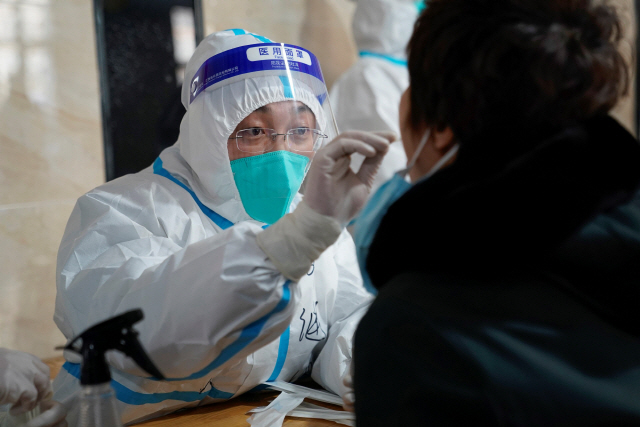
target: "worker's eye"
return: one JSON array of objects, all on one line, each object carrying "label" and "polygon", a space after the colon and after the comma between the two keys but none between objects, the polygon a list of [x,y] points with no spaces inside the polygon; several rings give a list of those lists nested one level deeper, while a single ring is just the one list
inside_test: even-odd
[{"label": "worker's eye", "polygon": [[252,137],[257,137],[265,134],[265,129],[261,128],[249,128],[251,129],[247,129],[247,134]]},{"label": "worker's eye", "polygon": [[308,128],[304,127],[300,127],[292,129],[289,132],[291,135],[300,137],[305,136],[309,136],[311,132],[312,131]]}]

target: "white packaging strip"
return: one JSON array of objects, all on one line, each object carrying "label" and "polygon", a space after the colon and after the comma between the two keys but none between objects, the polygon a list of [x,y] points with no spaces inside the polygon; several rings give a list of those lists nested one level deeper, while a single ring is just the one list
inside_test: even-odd
[{"label": "white packaging strip", "polygon": [[[326,408],[306,402],[302,402],[299,406],[286,415],[303,418],[311,418],[324,419],[333,421],[348,425],[355,425],[355,414],[351,412],[334,410]],[[340,422],[344,420],[344,423]]]},{"label": "white packaging strip", "polygon": [[[296,407],[288,412],[286,416],[305,418],[321,419],[331,421],[340,424],[350,426],[355,426],[355,414],[347,411],[339,411],[326,408],[303,401]],[[273,426],[280,427],[285,417],[280,417],[281,413],[279,409],[277,414],[274,412],[268,415],[274,418],[266,418],[266,413],[263,417],[270,423],[269,426]],[[303,395],[297,394],[292,394],[282,391],[278,399],[290,401],[293,403],[295,397],[300,397]],[[269,406],[256,408],[246,412],[256,414],[265,413],[273,405],[274,400]],[[254,426],[258,426],[252,419],[257,416],[255,415],[248,420]],[[289,396],[281,398],[283,394]],[[265,424],[259,424],[260,427]]]},{"label": "white packaging strip", "polygon": [[310,399],[332,404],[342,406],[343,402],[340,397],[327,391],[317,390],[298,385],[293,384],[282,381],[276,381],[272,382],[268,382],[262,383],[272,389],[280,391],[285,391],[289,393],[304,394]]},{"label": "white packaging strip", "polygon": [[283,391],[279,396],[266,407],[256,408],[248,412],[254,413],[247,421],[252,427],[279,427],[283,424],[285,416],[292,410],[301,404],[306,396],[303,394],[291,394]]}]

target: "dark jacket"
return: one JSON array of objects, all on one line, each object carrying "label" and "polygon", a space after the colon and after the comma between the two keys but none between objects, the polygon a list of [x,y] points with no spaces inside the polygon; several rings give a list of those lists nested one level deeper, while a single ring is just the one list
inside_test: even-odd
[{"label": "dark jacket", "polygon": [[455,164],[416,185],[389,209],[373,241],[367,261],[369,275],[380,293],[358,329],[354,347],[357,426],[430,425],[640,425],[640,247],[640,148],[636,140],[612,118],[606,117],[560,131],[522,136],[521,141],[494,136],[462,146]]}]

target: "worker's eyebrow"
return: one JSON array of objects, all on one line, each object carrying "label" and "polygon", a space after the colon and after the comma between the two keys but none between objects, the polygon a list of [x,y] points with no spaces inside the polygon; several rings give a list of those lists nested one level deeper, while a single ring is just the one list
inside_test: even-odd
[{"label": "worker's eyebrow", "polygon": [[[312,110],[306,105],[305,106],[304,104],[293,107],[294,113],[299,114],[308,112],[312,114],[313,114]],[[267,104],[255,110],[255,112],[264,113],[271,113],[272,109],[269,104]]]},{"label": "worker's eyebrow", "polygon": [[298,114],[308,112],[313,114],[313,113],[310,108],[306,105],[305,106],[304,104],[297,107],[296,111]]}]

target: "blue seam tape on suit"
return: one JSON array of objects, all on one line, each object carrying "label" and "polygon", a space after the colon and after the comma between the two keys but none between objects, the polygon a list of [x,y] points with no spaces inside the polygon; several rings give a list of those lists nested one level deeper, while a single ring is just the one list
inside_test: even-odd
[{"label": "blue seam tape on suit", "polygon": [[278,352],[277,360],[275,365],[274,370],[267,381],[270,382],[276,380],[281,372],[285,362],[288,351],[289,340],[290,336],[290,325],[280,337]]},{"label": "blue seam tape on suit", "polygon": [[[201,400],[207,396],[212,398],[221,399],[229,399],[234,396],[232,393],[224,392],[216,389],[212,387],[210,391],[201,393],[193,391],[187,392],[176,391],[165,393],[146,393],[136,392],[128,388],[114,380],[111,380],[111,384],[116,394],[117,399],[124,403],[132,405],[140,405],[158,403],[167,400],[175,400],[187,402],[192,402]],[[65,362],[62,368],[75,378],[80,378],[80,365],[68,362]]]},{"label": "blue seam tape on suit", "polygon": [[360,51],[359,54],[362,57],[373,57],[385,60],[396,65],[407,67],[407,61],[405,60],[400,59],[387,55],[379,54],[374,52],[364,51]]},{"label": "blue seam tape on suit", "polygon": [[[289,326],[281,336],[279,342],[278,356],[275,364],[274,369],[267,382],[271,382],[276,380],[280,374],[284,365],[288,351],[288,347],[290,335],[290,328]],[[268,386],[264,384],[260,384],[249,391],[252,392],[261,391],[267,389]]]},{"label": "blue seam tape on suit", "polygon": [[284,76],[279,76],[284,88],[284,96],[289,99],[293,98],[293,95],[291,87],[289,81],[288,77]]},{"label": "blue seam tape on suit", "polygon": [[237,340],[221,351],[217,358],[207,366],[201,370],[187,377],[181,378],[167,378],[166,381],[173,381],[197,379],[204,376],[212,370],[217,368],[227,361],[250,343],[254,339],[258,336],[267,320],[273,315],[283,310],[289,302],[290,298],[289,280],[287,280],[283,286],[283,295],[281,299],[274,309],[269,313],[245,327],[241,332]]},{"label": "blue seam tape on suit", "polygon": [[266,38],[266,37],[251,33],[247,33],[245,30],[241,29],[230,29],[227,31],[231,31],[236,35],[243,35],[247,34],[251,35],[258,40],[263,42],[266,43],[273,43],[270,39]]},{"label": "blue seam tape on suit", "polygon": [[191,189],[171,175],[167,170],[163,168],[163,163],[159,156],[153,164],[153,168],[154,174],[162,176],[170,180],[187,191],[193,198],[204,214],[208,216],[214,223],[224,230],[232,226],[233,223],[215,212],[203,204],[202,203]]},{"label": "blue seam tape on suit", "polygon": [[256,39],[265,43],[273,43],[270,39],[266,38],[266,37],[255,34],[250,34]]}]

